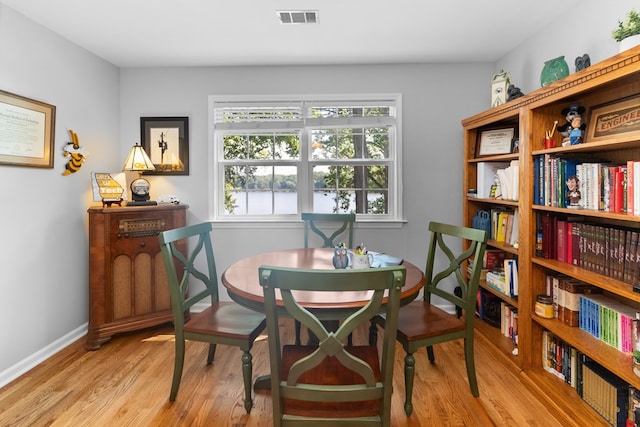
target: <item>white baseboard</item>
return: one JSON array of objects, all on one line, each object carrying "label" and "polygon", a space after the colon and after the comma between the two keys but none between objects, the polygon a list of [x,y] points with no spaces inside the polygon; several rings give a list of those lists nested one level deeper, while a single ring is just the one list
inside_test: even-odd
[{"label": "white baseboard", "polygon": [[4,386],[17,378],[55,354],[87,334],[88,326],[88,322],[79,327],[60,338],[33,354],[24,359],[18,363],[1,372],[0,373],[0,387]]}]

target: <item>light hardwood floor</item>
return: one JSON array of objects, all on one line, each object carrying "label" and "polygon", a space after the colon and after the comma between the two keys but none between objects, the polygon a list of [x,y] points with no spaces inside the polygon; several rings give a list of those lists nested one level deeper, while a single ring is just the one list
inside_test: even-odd
[{"label": "light hardwood floor", "polygon": [[[270,393],[262,391],[255,392],[252,414],[246,414],[242,402],[243,392],[240,368],[240,350],[219,345],[214,364],[206,366],[206,346],[201,343],[188,343],[183,378],[176,402],[168,402],[173,369],[174,344],[171,325],[161,327],[134,333],[117,335],[97,351],[89,352],[84,349],[84,339],[76,342],[0,390],[0,426],[163,426],[264,427],[272,425]],[[480,391],[480,398],[472,398],[467,381],[461,341],[436,346],[436,365],[429,364],[424,349],[416,354],[416,377],[414,393],[414,412],[410,418],[403,413],[404,391],[402,347],[398,346],[394,385],[392,423],[393,427],[414,426],[537,426],[552,427],[562,425],[519,383],[517,370],[478,333],[476,339],[476,367]],[[268,373],[268,352],[265,337],[260,337],[253,350],[254,377]],[[356,331],[355,340],[364,340],[364,331]],[[293,325],[282,325],[293,332]]]}]

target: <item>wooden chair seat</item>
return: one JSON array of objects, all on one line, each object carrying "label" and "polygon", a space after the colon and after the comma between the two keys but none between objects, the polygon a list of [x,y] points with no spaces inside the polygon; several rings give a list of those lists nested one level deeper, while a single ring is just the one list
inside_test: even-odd
[{"label": "wooden chair seat", "polygon": [[259,326],[264,323],[265,319],[264,315],[245,308],[233,302],[219,302],[200,312],[195,313],[191,313],[190,320],[186,322],[183,328],[185,333],[203,334],[245,340],[250,338],[254,339],[259,335],[261,330]]},{"label": "wooden chair seat", "polygon": [[[379,400],[373,400],[357,402],[313,402],[284,398],[283,403],[284,412],[293,415],[316,417],[326,417],[328,413],[335,417],[355,417],[374,416],[379,413]],[[359,384],[364,384],[364,379],[353,371],[346,368],[335,357],[327,357],[317,367],[304,373],[299,379],[299,383],[308,384],[340,385]],[[283,382],[287,380],[290,367],[296,361],[312,353],[317,348],[313,346],[304,346],[284,345],[282,355]],[[377,348],[373,346],[352,346],[345,348],[348,352],[365,361],[371,366],[377,381],[381,382],[380,366]]]},{"label": "wooden chair seat", "polygon": [[424,301],[415,301],[401,308],[398,319],[398,339],[404,339],[409,342],[457,332],[464,332],[466,328],[466,324],[464,320]]}]

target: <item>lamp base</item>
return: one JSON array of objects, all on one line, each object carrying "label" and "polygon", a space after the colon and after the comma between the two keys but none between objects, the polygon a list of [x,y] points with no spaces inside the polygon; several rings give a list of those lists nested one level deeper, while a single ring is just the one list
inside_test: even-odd
[{"label": "lamp base", "polygon": [[126,206],[130,207],[129,206],[133,207],[136,206],[153,206],[157,205],[157,202],[155,201],[128,201],[126,205]]}]

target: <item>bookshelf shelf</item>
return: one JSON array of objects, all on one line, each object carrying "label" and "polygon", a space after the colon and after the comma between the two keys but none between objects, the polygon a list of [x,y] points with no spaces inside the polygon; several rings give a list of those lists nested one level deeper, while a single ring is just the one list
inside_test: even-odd
[{"label": "bookshelf shelf", "polygon": [[611,293],[628,300],[640,303],[640,293],[634,292],[631,284],[621,281],[599,274],[562,262],[554,260],[535,257],[530,261],[535,264],[555,272],[575,278],[583,282],[591,284]]},{"label": "bookshelf shelf", "polygon": [[512,361],[514,361],[518,358],[512,354],[515,347],[511,339],[506,337],[501,333],[499,328],[492,326],[487,323],[483,321],[476,321],[476,330],[483,334],[490,341],[505,355]]},{"label": "bookshelf shelf", "polygon": [[561,380],[541,369],[533,369],[521,372],[521,379],[524,384],[545,403],[552,413],[561,418],[565,418],[567,426],[581,426],[602,427],[611,425],[603,418],[598,416],[591,407],[578,396],[572,388]]},{"label": "bookshelf shelf", "polygon": [[[625,167],[628,161],[640,161],[640,140],[621,134],[613,134],[590,141],[589,131],[585,131],[585,142],[572,146],[561,146],[561,135],[556,133],[555,148],[544,148],[545,134],[557,119],[564,125],[563,109],[575,104],[585,107],[583,117],[589,126],[592,110],[638,96],[640,92],[640,47],[628,50],[516,99],[463,120],[463,223],[470,227],[477,210],[517,210],[519,228],[517,241],[519,246],[514,248],[494,240],[488,241],[488,247],[500,249],[518,258],[519,295],[517,299],[510,299],[483,283],[480,287],[518,309],[518,355],[510,358],[521,369],[523,381],[535,391],[547,405],[569,425],[608,425],[571,387],[542,368],[543,337],[551,333],[636,388],[640,388],[640,378],[633,373],[630,355],[617,350],[577,327],[571,327],[560,321],[536,316],[534,310],[537,295],[547,293],[547,275],[562,275],[600,288],[603,294],[640,311],[640,293],[634,292],[631,278],[612,268],[593,271],[593,264],[585,264],[584,268],[564,262],[543,251],[544,258],[536,252],[541,218],[550,216],[555,221],[570,218],[574,225],[591,224],[604,228],[608,236],[630,236],[629,231],[640,232],[640,215],[591,209],[573,209],[537,204],[542,199],[537,197],[542,180],[533,177],[546,177],[538,166],[542,158],[550,157]],[[510,162],[518,160],[518,201],[471,197],[469,190],[476,188],[478,182],[487,182],[484,162]],[[477,136],[483,131],[505,125],[516,126],[519,143],[518,153],[476,158]],[[500,339],[500,331],[479,321],[476,327],[479,333],[485,335],[508,355],[514,349],[510,339]],[[565,181],[560,178],[554,190],[561,197],[558,206],[565,206]],[[599,273],[605,273],[616,274],[617,280]]]},{"label": "bookshelf shelf", "polygon": [[490,246],[494,248],[503,250],[504,251],[513,255],[517,255],[518,253],[518,249],[513,246],[491,239],[489,239],[487,243],[489,247]]},{"label": "bookshelf shelf", "polygon": [[486,281],[482,280],[479,285],[484,289],[504,302],[514,307],[518,307],[518,300],[507,295],[501,292],[486,284]]},{"label": "bookshelf shelf", "polygon": [[633,373],[631,355],[623,353],[592,336],[588,333],[576,327],[571,327],[555,319],[546,319],[533,315],[533,321],[574,347],[580,348],[583,353],[603,366],[607,366],[608,370],[615,374],[636,388],[640,388],[640,378]]}]

